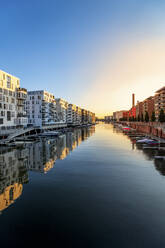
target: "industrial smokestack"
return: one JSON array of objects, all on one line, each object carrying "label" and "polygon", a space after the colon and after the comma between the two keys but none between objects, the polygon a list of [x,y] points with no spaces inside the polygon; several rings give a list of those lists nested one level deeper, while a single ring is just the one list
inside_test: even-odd
[{"label": "industrial smokestack", "polygon": [[133,92],[132,97],[132,107],[136,106],[135,105],[135,94]]}]

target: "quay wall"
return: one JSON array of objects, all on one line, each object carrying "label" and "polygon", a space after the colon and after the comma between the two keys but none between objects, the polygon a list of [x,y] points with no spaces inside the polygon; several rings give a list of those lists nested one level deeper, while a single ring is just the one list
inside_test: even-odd
[{"label": "quay wall", "polygon": [[131,127],[131,128],[135,129],[139,132],[147,134],[157,136],[155,137],[164,138],[165,140],[165,124],[163,123],[164,124],[157,122],[147,122],[149,123],[141,122],[119,122],[125,124],[126,124],[126,125]]}]

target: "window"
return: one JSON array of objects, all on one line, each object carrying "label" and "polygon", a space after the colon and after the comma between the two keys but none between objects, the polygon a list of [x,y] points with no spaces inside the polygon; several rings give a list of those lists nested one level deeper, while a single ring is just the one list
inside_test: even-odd
[{"label": "window", "polygon": [[4,89],[4,95],[8,95],[8,90]]},{"label": "window", "polygon": [[7,81],[7,88],[11,88],[11,82]]},{"label": "window", "polygon": [[9,111],[7,111],[7,121],[11,121],[11,112]]},{"label": "window", "polygon": [[0,118],[0,125],[3,124],[3,118]]}]

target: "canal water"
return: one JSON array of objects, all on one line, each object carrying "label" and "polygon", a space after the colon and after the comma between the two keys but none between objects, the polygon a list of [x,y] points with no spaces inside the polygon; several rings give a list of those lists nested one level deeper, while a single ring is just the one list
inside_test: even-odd
[{"label": "canal water", "polygon": [[110,124],[99,124],[94,127],[80,129],[76,129],[56,139],[42,140],[36,143],[28,144],[22,149],[0,148],[0,241],[1,247],[38,247],[42,245],[49,247],[91,247],[116,248],[120,247],[133,248],[149,248],[165,247],[165,161],[154,159],[154,155],[160,155],[157,149],[144,149],[135,145],[128,136]]}]

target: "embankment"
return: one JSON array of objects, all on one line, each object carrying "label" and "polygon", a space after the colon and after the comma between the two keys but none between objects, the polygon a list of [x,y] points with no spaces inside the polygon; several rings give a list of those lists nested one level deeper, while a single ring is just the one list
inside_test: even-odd
[{"label": "embankment", "polygon": [[124,123],[131,127],[131,128],[135,129],[139,132],[151,135],[153,135],[157,137],[165,139],[165,124],[163,123],[164,124],[157,122],[147,122],[149,123],[141,122],[120,122],[124,124]]}]

